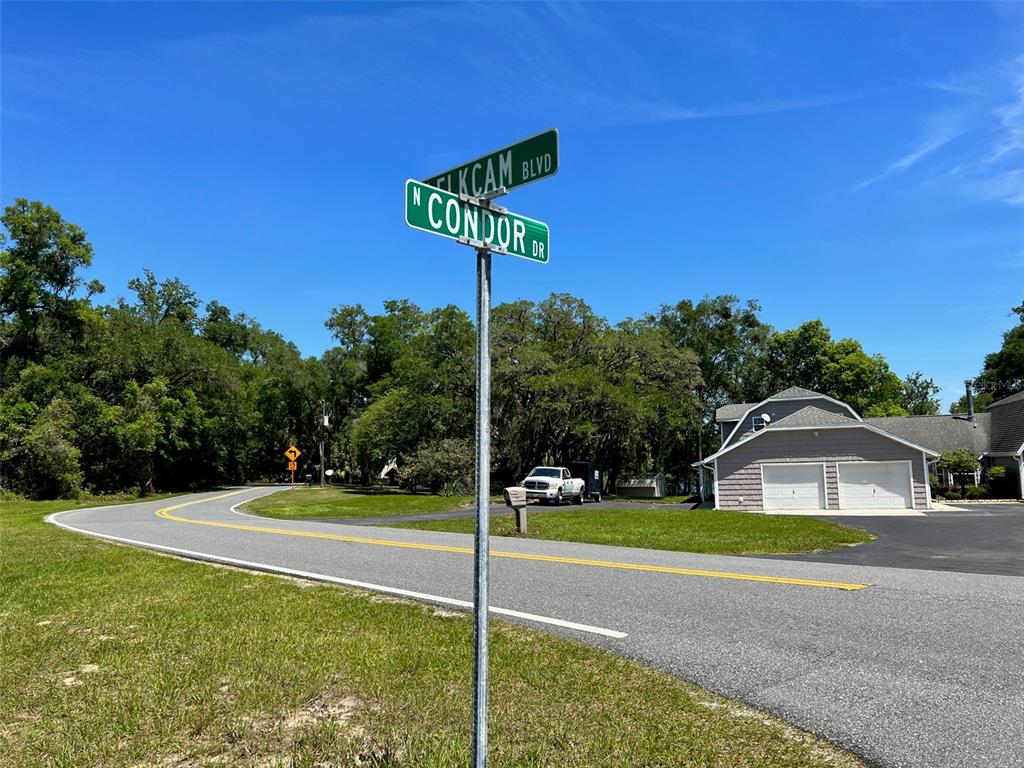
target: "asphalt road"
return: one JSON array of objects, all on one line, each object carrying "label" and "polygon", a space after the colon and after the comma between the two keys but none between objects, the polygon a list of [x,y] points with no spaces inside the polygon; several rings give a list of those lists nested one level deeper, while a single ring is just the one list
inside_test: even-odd
[{"label": "asphalt road", "polygon": [[[529,613],[512,619],[611,650],[771,712],[855,752],[873,765],[930,768],[1021,767],[1024,755],[1024,578],[760,558],[724,557],[544,541],[492,538],[491,610]],[[74,530],[189,556],[407,594],[442,601],[472,601],[472,539],[468,535],[257,518],[230,510],[231,505],[275,491],[267,488],[195,495],[188,498],[60,513],[54,521]]]},{"label": "asphalt road", "polygon": [[826,516],[822,518],[868,530],[877,535],[877,540],[854,547],[812,554],[779,556],[785,559],[820,562],[950,571],[1024,577],[1024,504],[972,504],[955,511],[930,510],[925,517],[844,517]]}]

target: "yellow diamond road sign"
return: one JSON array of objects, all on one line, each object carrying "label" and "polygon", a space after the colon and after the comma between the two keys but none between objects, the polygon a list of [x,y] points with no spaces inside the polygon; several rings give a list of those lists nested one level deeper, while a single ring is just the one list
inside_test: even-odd
[{"label": "yellow diamond road sign", "polygon": [[283,453],[290,461],[295,461],[301,454],[301,452],[296,446],[292,445]]}]

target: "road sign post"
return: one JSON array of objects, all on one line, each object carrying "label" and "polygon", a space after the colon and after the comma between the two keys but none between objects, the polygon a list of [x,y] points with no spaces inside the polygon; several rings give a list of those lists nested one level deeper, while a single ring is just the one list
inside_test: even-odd
[{"label": "road sign post", "polygon": [[288,461],[288,468],[291,473],[291,488],[294,489],[295,472],[297,468],[297,458],[301,455],[301,451],[293,444],[283,452]]},{"label": "road sign post", "polygon": [[476,479],[476,518],[474,564],[474,668],[472,768],[486,768],[488,744],[488,592],[490,473],[490,400],[491,366],[489,329],[492,291],[491,253],[511,255],[546,264],[550,257],[550,238],[547,224],[516,214],[491,202],[512,189],[555,174],[558,169],[558,131],[549,130],[420,182],[410,179],[405,184],[405,219],[408,226],[474,247],[477,258],[477,309],[476,440],[475,451]]},{"label": "road sign post", "polygon": [[488,648],[488,581],[490,474],[489,469],[490,439],[490,358],[489,327],[491,300],[491,254],[486,248],[479,248],[477,252],[477,305],[478,335],[477,341],[476,464],[476,496],[474,620],[474,687],[473,766],[484,768],[487,762]]}]

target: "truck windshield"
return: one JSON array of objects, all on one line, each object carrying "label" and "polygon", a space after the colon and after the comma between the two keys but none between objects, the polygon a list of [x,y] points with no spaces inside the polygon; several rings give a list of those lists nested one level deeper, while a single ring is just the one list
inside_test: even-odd
[{"label": "truck windshield", "polygon": [[561,472],[560,469],[554,468],[536,468],[531,471],[529,476],[534,477],[552,477],[557,478],[561,476]]}]

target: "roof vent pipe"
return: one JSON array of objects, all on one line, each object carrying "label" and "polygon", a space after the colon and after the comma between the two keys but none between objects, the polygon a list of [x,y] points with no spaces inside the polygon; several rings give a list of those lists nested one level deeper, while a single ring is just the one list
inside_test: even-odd
[{"label": "roof vent pipe", "polygon": [[975,421],[975,413],[973,387],[973,380],[965,380],[967,411],[967,420],[971,422]]}]

